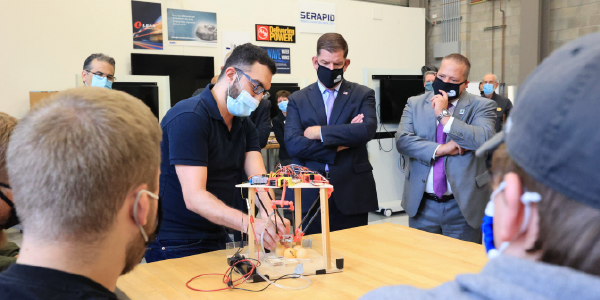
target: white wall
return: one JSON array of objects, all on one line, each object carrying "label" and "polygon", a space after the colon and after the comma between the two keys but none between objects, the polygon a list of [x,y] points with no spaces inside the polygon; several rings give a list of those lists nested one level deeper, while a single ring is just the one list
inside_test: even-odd
[{"label": "white wall", "polygon": [[[219,68],[222,60],[220,41],[217,48],[170,46],[166,40],[167,36],[165,27],[164,50],[134,50],[132,42],[131,15],[131,2],[126,0],[62,0],[58,1],[38,0],[0,0],[0,18],[4,26],[0,33],[0,110],[20,118],[29,110],[29,91],[60,90],[75,87],[75,74],[81,73],[84,59],[91,53],[103,52],[116,58],[116,77],[124,78],[130,71],[130,52],[140,53],[211,56],[215,57],[215,73]],[[348,80],[361,83],[364,68],[419,69],[425,62],[425,26],[423,9],[392,6],[346,0],[327,0],[336,4],[336,31],[342,34],[349,43],[349,57],[352,63],[345,76]],[[254,33],[254,24],[265,24],[298,26],[298,0],[146,0],[162,3],[163,15],[166,19],[166,8],[173,8],[217,12],[218,31],[244,31]],[[298,82],[302,87],[317,80],[310,59],[315,53],[316,44],[319,34],[297,33],[296,44],[259,42],[253,42],[260,46],[291,47],[291,75],[275,75],[273,82]],[[372,20],[373,9],[383,11],[383,20]]]}]

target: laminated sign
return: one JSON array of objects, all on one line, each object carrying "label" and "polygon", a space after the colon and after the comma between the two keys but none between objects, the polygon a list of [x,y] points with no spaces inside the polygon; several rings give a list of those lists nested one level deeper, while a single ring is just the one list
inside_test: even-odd
[{"label": "laminated sign", "polygon": [[276,42],[295,43],[295,38],[296,32],[295,27],[291,26],[273,25],[266,25],[256,24],[256,41]]}]

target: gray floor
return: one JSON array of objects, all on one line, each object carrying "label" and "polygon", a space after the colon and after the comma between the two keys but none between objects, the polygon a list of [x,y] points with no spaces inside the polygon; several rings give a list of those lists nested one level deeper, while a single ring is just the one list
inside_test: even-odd
[{"label": "gray floor", "polygon": [[[388,222],[401,225],[408,226],[408,217],[406,213],[402,212],[394,213],[390,217],[386,217],[379,213],[369,213],[369,224],[379,224]],[[19,246],[21,246],[22,240],[22,235],[19,229],[12,228],[5,231],[8,241],[15,242]]]}]

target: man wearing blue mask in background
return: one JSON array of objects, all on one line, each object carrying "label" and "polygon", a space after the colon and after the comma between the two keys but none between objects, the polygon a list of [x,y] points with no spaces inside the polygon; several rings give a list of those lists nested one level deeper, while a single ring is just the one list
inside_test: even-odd
[{"label": "man wearing blue mask in background", "polygon": [[496,111],[497,119],[495,128],[496,132],[501,132],[504,123],[508,117],[510,112],[513,107],[512,102],[507,98],[498,95],[495,91],[498,87],[499,83],[496,75],[490,73],[484,76],[482,81],[483,87],[483,94],[485,97],[494,101],[497,103],[497,109]]},{"label": "man wearing blue mask in background", "polygon": [[117,79],[114,77],[115,69],[115,61],[113,58],[102,53],[96,53],[89,56],[84,62],[82,74],[83,82],[85,86],[89,86],[102,87],[112,89],[112,83]]},{"label": "man wearing blue mask in background", "polygon": [[435,72],[433,71],[426,71],[423,76],[425,92],[433,91],[433,83],[435,79]]},{"label": "man wearing blue mask in background", "polygon": [[531,74],[519,91],[519,101],[507,122],[503,132],[496,135],[477,150],[478,157],[499,146],[494,155],[492,168],[494,192],[486,209],[486,220],[483,227],[485,246],[490,260],[479,274],[459,274],[455,280],[428,291],[407,286],[385,287],[365,295],[363,299],[542,299],[600,299],[600,184],[600,161],[597,154],[600,150],[600,135],[594,133],[597,129],[597,96],[600,92],[598,68],[600,68],[600,34],[592,34],[567,44],[554,52]]},{"label": "man wearing blue mask in background", "polygon": [[[163,200],[164,211],[161,230],[156,241],[147,248],[145,258],[150,262],[193,255],[225,248],[226,243],[231,241],[223,226],[238,230],[242,227],[246,234],[249,228],[254,228],[256,233],[261,233],[266,228],[264,239],[266,248],[274,248],[277,240],[276,228],[264,217],[272,213],[271,202],[266,192],[260,192],[259,196],[267,210],[256,201],[257,206],[263,218],[255,220],[253,227],[249,225],[249,216],[226,205],[233,202],[234,195],[240,191],[234,187],[242,169],[248,174],[266,174],[259,144],[257,130],[248,117],[258,106],[264,92],[270,88],[272,76],[276,73],[275,64],[264,49],[248,43],[235,48],[225,64],[216,84],[209,84],[203,92],[196,96],[179,102],[169,110],[162,120],[163,139],[161,143],[162,154],[159,195]],[[289,230],[289,220],[277,219],[278,232]]]},{"label": "man wearing blue mask in background", "polygon": [[[483,96],[496,102],[497,106],[496,113],[496,124],[495,128],[496,132],[501,132],[504,124],[508,117],[510,112],[513,107],[512,103],[509,99],[499,95],[495,91],[498,87],[499,83],[496,75],[490,73],[484,76],[481,85],[483,85],[482,90],[482,96]],[[493,155],[493,151],[490,151],[487,156],[486,160],[486,164],[490,169]]]}]

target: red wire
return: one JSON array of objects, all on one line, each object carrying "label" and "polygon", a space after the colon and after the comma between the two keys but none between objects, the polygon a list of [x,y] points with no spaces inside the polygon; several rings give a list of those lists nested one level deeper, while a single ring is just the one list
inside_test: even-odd
[{"label": "red wire", "polygon": [[[232,289],[246,282],[257,267],[255,263],[250,260],[245,259],[243,260],[237,261],[234,265],[230,266],[224,274],[214,273],[203,274],[196,276],[192,278],[186,283],[186,287],[194,291],[206,292],[210,292],[227,290]],[[242,281],[229,287],[219,289],[209,290],[203,290],[194,288],[189,285],[194,280],[203,276],[213,276],[216,275],[223,275],[223,283],[227,284],[230,280],[234,283],[242,279]],[[238,264],[242,262],[248,262],[252,265],[252,269],[245,275],[235,280],[226,275]],[[256,238],[256,233],[253,224],[254,224],[254,220],[253,216],[250,216],[250,223],[255,239],[255,244],[258,245],[258,242]],[[257,261],[260,261],[260,251],[258,251],[258,256]]]}]

